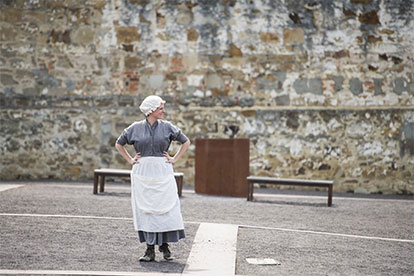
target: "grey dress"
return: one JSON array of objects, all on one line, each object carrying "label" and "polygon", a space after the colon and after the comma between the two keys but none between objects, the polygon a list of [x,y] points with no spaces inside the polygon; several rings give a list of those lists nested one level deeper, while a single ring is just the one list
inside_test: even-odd
[{"label": "grey dress", "polygon": [[[141,121],[132,124],[124,130],[117,140],[118,144],[123,145],[128,144],[133,146],[136,152],[141,154],[141,157],[153,156],[158,157],[162,157],[164,152],[168,152],[168,149],[172,141],[177,141],[184,144],[188,139],[178,128],[168,121],[159,120],[151,126],[145,119]],[[164,232],[152,232],[138,231],[138,235],[140,242],[145,242],[151,245],[162,245],[163,243],[176,242],[180,239],[185,238],[184,228],[179,230]]]}]

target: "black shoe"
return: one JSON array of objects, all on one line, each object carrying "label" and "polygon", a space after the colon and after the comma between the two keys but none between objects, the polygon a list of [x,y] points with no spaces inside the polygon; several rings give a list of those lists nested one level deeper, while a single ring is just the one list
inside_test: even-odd
[{"label": "black shoe", "polygon": [[146,262],[150,262],[155,260],[155,254],[154,245],[147,245],[147,248],[145,253],[144,256],[140,257],[139,261]]},{"label": "black shoe", "polygon": [[167,243],[163,243],[159,248],[159,251],[163,253],[163,257],[164,259],[169,261],[175,259],[172,256],[172,255],[169,249],[169,245]]}]

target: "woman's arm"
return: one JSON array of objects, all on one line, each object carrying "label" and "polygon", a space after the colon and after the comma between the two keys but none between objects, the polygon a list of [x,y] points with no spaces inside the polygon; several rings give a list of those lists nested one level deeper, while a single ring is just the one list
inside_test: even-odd
[{"label": "woman's arm", "polygon": [[190,145],[190,140],[188,140],[182,144],[179,149],[177,153],[172,157],[166,152],[164,152],[164,156],[167,158],[169,163],[173,163],[177,162],[182,155],[186,152]]},{"label": "woman's arm", "polygon": [[140,157],[140,155],[138,152],[134,158],[132,158],[123,145],[116,143],[115,146],[117,150],[122,156],[129,164],[134,165],[136,162],[137,164]]}]

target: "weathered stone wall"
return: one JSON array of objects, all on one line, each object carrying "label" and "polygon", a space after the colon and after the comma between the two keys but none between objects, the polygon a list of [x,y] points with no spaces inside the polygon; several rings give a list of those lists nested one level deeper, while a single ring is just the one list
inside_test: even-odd
[{"label": "weathered stone wall", "polygon": [[[117,137],[128,124],[143,118],[137,107],[144,97],[151,94],[159,94],[168,101],[166,117],[178,125],[193,140],[202,137],[247,137],[251,138],[250,163],[252,174],[286,177],[336,179],[336,191],[384,193],[414,193],[414,49],[413,0],[281,1],[248,1],[232,0],[210,1],[81,0],[2,0],[0,20],[1,125],[0,129],[1,179],[28,178],[91,179],[93,169],[101,167],[128,168],[113,146]],[[194,142],[188,154],[175,166],[177,170],[185,172],[186,185],[192,185],[194,177]]]}]

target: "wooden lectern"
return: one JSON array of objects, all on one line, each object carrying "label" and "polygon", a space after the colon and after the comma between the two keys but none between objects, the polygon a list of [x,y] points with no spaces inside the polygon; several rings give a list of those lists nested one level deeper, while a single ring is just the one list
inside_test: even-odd
[{"label": "wooden lectern", "polygon": [[249,176],[249,139],[196,139],[195,174],[195,192],[207,194],[233,196],[247,197],[248,191],[247,176]]}]

